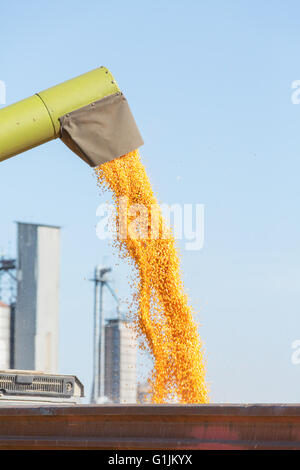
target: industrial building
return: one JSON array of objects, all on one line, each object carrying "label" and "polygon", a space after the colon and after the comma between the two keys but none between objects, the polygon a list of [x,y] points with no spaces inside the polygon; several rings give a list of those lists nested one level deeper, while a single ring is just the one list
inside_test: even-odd
[{"label": "industrial building", "polygon": [[[59,295],[60,227],[17,222],[17,260],[1,258],[0,275],[10,280],[11,287],[14,294],[11,301],[0,303],[0,370],[13,369],[39,371],[54,375],[58,370],[58,331]],[[95,283],[94,382],[92,403],[137,403],[137,345],[128,320],[120,311],[119,299],[111,285],[111,280],[108,275],[112,269],[98,266],[95,270],[95,277],[91,280]],[[107,319],[103,307],[104,290],[112,296],[117,304],[116,315]],[[4,284],[0,279],[0,293]]]},{"label": "industrial building", "polygon": [[18,250],[17,273],[17,297],[14,324],[14,369],[39,370],[48,373],[55,373],[58,369],[58,325],[59,303],[59,270],[60,248],[60,227],[23,223],[18,223]]},{"label": "industrial building", "polygon": [[136,403],[137,399],[137,390],[136,367],[137,358],[136,349],[136,342],[128,321],[119,319],[109,319],[105,326],[105,383],[104,387],[105,395],[110,402],[117,403]]},{"label": "industrial building", "polygon": [[[94,323],[94,363],[93,382],[91,398],[91,403],[136,403],[137,399],[137,379],[136,375],[137,349],[137,344],[128,320],[125,315],[121,313],[120,300],[112,286],[112,279],[110,275],[112,268],[98,265],[95,269],[94,278],[90,280],[95,284]],[[113,317],[105,318],[104,306],[104,292],[110,293],[111,298],[117,303],[116,313]]]}]

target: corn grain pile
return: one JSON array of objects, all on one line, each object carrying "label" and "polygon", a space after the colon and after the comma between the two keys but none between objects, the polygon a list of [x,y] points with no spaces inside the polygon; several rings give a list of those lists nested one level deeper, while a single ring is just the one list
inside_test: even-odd
[{"label": "corn grain pile", "polygon": [[[154,364],[151,379],[151,403],[166,403],[174,400],[180,403],[208,403],[208,392],[205,380],[205,365],[202,347],[193,316],[193,312],[183,288],[178,257],[173,236],[164,221],[145,170],[137,150],[97,167],[95,171],[100,186],[112,191],[116,212],[116,233],[115,244],[123,257],[133,260],[136,270],[137,276],[134,282],[134,304],[132,308],[135,329],[142,342],[142,346],[151,352]],[[139,207],[142,214],[132,211],[132,207]]]}]

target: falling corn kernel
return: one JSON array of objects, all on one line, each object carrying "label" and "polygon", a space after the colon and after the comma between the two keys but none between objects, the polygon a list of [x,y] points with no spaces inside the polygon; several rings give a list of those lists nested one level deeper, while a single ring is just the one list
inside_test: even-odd
[{"label": "falling corn kernel", "polygon": [[[116,235],[114,243],[122,257],[133,261],[137,277],[133,281],[134,291],[132,311],[135,332],[141,340],[141,348],[149,351],[153,359],[153,368],[149,382],[151,386],[151,395],[150,399],[152,403],[166,403],[173,401],[180,403],[208,403],[208,389],[205,380],[206,369],[203,351],[192,309],[184,291],[175,241],[163,218],[145,169],[136,150],[99,166],[95,170],[100,187],[111,190],[116,208]],[[137,207],[144,213],[137,218],[137,212],[131,210]]]}]

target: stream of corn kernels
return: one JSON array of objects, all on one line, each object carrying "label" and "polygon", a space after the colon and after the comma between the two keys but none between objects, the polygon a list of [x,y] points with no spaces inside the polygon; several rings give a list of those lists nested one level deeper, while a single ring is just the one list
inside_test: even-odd
[{"label": "stream of corn kernels", "polygon": [[[150,399],[151,403],[168,403],[174,401],[181,403],[208,403],[208,389],[205,378],[206,370],[202,344],[199,336],[194,314],[184,290],[177,251],[171,231],[166,225],[138,151],[136,150],[99,166],[95,170],[100,187],[111,190],[116,210],[116,237],[114,241],[122,257],[132,260],[136,269],[137,276],[134,289],[134,304],[132,310],[135,332],[142,341],[142,346],[149,351],[153,359],[153,369],[149,382],[151,386]],[[134,221],[137,216],[136,211],[133,215],[131,208],[137,204],[146,209],[144,216],[144,227],[140,231]]]}]

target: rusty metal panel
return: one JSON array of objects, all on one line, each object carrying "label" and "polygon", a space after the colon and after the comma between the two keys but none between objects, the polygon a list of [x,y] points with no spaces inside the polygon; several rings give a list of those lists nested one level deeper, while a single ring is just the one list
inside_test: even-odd
[{"label": "rusty metal panel", "polygon": [[300,405],[275,405],[125,405],[91,405],[67,407],[61,406],[0,408],[0,449],[111,449],[115,450],[134,449],[154,449],[158,450],[177,449],[300,449]]}]

